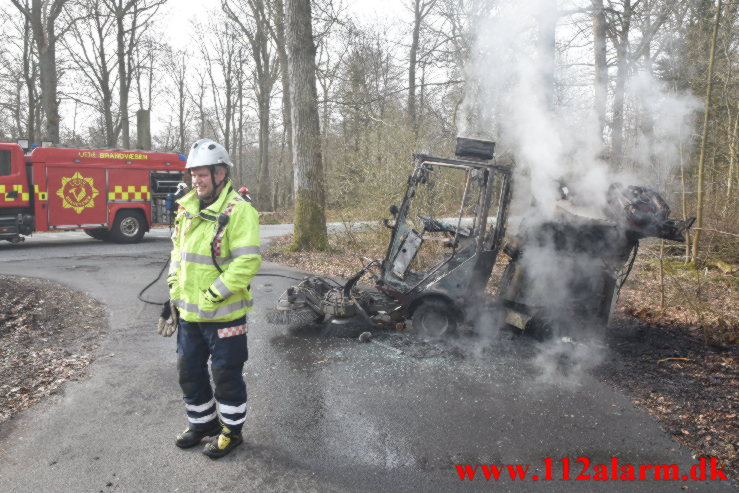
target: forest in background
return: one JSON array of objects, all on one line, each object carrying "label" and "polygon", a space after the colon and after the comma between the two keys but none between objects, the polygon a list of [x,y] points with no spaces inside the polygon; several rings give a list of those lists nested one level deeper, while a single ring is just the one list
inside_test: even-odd
[{"label": "forest in background", "polygon": [[[354,218],[375,219],[386,215],[387,205],[398,200],[412,164],[411,153],[419,151],[450,156],[456,135],[496,139],[500,152],[513,154],[525,176],[536,176],[536,166],[526,163],[547,159],[547,149],[537,155],[526,142],[548,132],[538,124],[551,116],[551,126],[573,125],[572,137],[585,127],[597,142],[564,142],[562,156],[580,164],[576,155],[586,146],[614,173],[634,174],[664,194],[678,218],[701,214],[701,254],[737,262],[738,211],[737,154],[739,119],[737,2],[705,0],[538,1],[516,2],[512,18],[506,0],[405,0],[404,16],[385,23],[368,22],[339,0],[312,1],[318,106],[327,206]],[[209,136],[226,145],[236,163],[236,180],[250,187],[262,212],[293,206],[293,170],[287,46],[283,0],[226,0],[202,9],[187,29],[190,43],[172,47],[163,35],[168,25],[167,8],[178,8],[165,0],[2,0],[0,58],[0,141],[49,140],[68,146],[149,149],[182,152],[196,139]],[[534,78],[546,112],[516,112],[527,105],[527,94],[505,91]],[[533,67],[512,66],[522,55],[512,38],[532,39]]]}]

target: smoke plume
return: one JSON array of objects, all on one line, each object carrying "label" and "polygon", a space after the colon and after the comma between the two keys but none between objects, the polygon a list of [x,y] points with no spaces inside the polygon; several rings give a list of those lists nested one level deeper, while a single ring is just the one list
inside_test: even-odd
[{"label": "smoke plume", "polygon": [[[561,41],[573,39],[577,34],[571,17],[561,13],[565,9],[590,7],[590,2],[564,3],[551,0],[499,0],[488,17],[478,20],[472,59],[467,69],[470,90],[462,106],[459,135],[494,135],[500,149],[510,151],[516,163],[513,198],[508,228],[509,233],[518,233],[522,223],[528,228],[555,219],[562,194],[561,183],[565,182],[569,202],[583,218],[602,218],[609,186],[614,182],[643,185],[662,190],[672,171],[680,165],[681,153],[689,136],[696,103],[690,96],[668,92],[652,75],[638,71],[627,81],[626,110],[631,117],[625,120],[629,138],[620,170],[608,163],[610,125],[602,132],[593,104],[593,71],[582,73],[582,65],[592,64],[594,54],[587,49],[560,49]],[[545,243],[526,249],[522,261],[530,277],[538,280],[530,295],[553,314],[573,301],[573,272],[585,269],[581,264],[599,259],[564,258],[550,245]],[[541,372],[540,381],[554,382],[558,375],[564,383],[578,381],[577,373],[587,371],[597,364],[603,353],[599,341],[566,345],[556,338],[552,344],[543,346],[533,363]],[[591,289],[596,280],[578,279],[579,290]]]}]

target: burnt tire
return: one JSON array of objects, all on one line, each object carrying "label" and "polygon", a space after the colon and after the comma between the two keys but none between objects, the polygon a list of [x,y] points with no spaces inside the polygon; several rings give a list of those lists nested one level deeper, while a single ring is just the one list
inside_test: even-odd
[{"label": "burnt tire", "polygon": [[97,228],[93,229],[89,229],[83,230],[87,235],[97,240],[106,241],[110,239],[110,231],[106,229],[102,228]]},{"label": "burnt tire", "polygon": [[130,210],[122,210],[117,213],[110,235],[110,239],[116,243],[129,244],[139,242],[143,236],[147,225],[144,216],[140,211]]},{"label": "burnt tire", "polygon": [[459,324],[459,314],[450,303],[440,299],[424,299],[413,312],[411,318],[412,326],[417,333],[429,339],[438,340],[451,335],[455,333]]}]

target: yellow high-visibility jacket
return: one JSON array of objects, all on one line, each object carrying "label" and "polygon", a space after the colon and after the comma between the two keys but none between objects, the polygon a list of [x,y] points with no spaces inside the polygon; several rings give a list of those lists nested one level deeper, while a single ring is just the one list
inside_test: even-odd
[{"label": "yellow high-visibility jacket", "polygon": [[[201,211],[200,202],[194,189],[177,201],[180,206],[175,221],[168,283],[170,287],[170,298],[178,309],[181,318],[190,322],[226,322],[238,319],[252,310],[253,298],[250,285],[261,264],[258,213],[249,202],[240,197],[229,180],[216,200]],[[216,260],[224,273],[219,272],[213,264],[211,253],[212,244],[216,252]],[[219,227],[218,217],[223,214],[229,218],[225,227]]]}]

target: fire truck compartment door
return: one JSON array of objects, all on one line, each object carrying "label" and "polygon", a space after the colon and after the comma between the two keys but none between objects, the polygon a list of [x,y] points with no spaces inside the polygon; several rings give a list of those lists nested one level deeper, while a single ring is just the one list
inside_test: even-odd
[{"label": "fire truck compartment door", "polygon": [[107,224],[107,192],[106,173],[105,169],[64,168],[48,167],[47,172],[49,224],[50,229],[95,226],[101,226]]},{"label": "fire truck compartment door", "polygon": [[28,207],[31,194],[34,190],[29,189],[25,172],[23,158],[23,152],[18,146],[14,149],[0,149],[0,213],[5,208],[13,208]]}]

